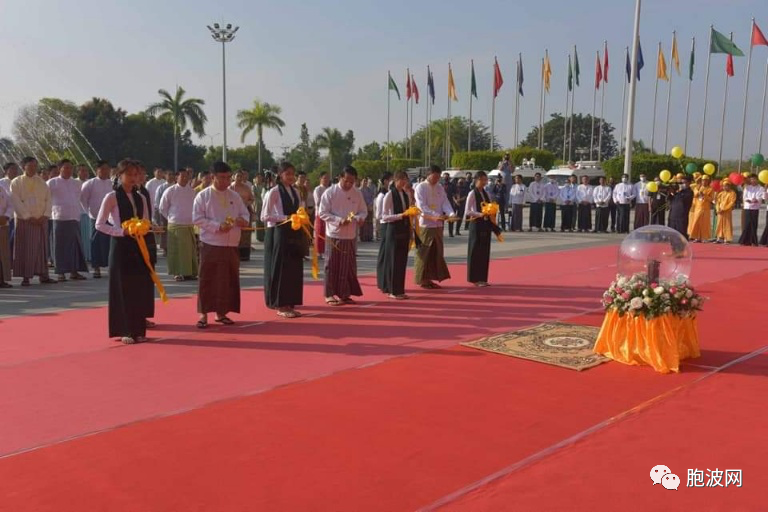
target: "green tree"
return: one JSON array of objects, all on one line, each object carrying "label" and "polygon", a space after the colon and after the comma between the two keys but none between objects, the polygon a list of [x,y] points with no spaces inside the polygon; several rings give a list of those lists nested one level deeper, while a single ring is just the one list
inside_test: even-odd
[{"label": "green tree", "polygon": [[354,147],[354,134],[350,129],[343,136],[337,128],[326,127],[316,136],[315,143],[318,149],[324,149],[328,151],[328,168],[332,177],[334,173],[334,161],[342,167],[351,163],[352,157],[352,151]]},{"label": "green tree", "polygon": [[[254,101],[251,109],[237,111],[238,127],[243,130],[241,136],[241,142],[244,142],[247,135],[256,128],[258,140],[257,142],[259,155],[261,154],[263,146],[263,134],[264,128],[276,130],[282,136],[282,129],[285,125],[284,121],[279,117],[282,111],[281,107],[266,102],[262,102],[257,99]],[[259,157],[257,172],[263,172],[261,155]]]},{"label": "green tree", "polygon": [[650,148],[646,146],[645,142],[641,139],[642,140],[633,140],[632,146],[632,150],[633,154],[655,154],[655,152]]},{"label": "green tree", "polygon": [[129,153],[123,153],[126,142],[125,125],[127,113],[120,108],[116,109],[110,101],[100,98],[91,98],[93,99],[80,106],[78,112],[81,131],[101,157],[111,162],[116,162]]},{"label": "green tree", "polygon": [[[573,148],[572,157],[577,159],[579,155],[587,156],[587,160],[592,158],[588,156],[591,143],[597,152],[600,119],[596,119],[594,135],[592,131],[592,115],[575,114],[573,118]],[[544,148],[560,158],[563,154],[564,132],[564,120],[562,115],[558,113],[552,113],[549,121],[544,124]],[[613,134],[614,128],[611,124],[603,121],[602,126],[603,133],[602,142],[601,160],[606,160],[617,154],[618,147]],[[539,127],[535,126],[523,140],[522,145],[533,147],[538,147],[539,133]],[[566,139],[566,150],[568,141]]]},{"label": "green tree", "polygon": [[[446,119],[437,119],[430,122],[430,153],[432,162],[446,167],[444,146],[448,135],[448,125]],[[469,119],[460,116],[451,118],[450,129],[451,153],[467,151],[468,147],[468,141]],[[473,120],[471,124],[472,128],[472,150],[489,150],[491,145],[490,129],[482,123]],[[413,133],[411,139],[412,157],[423,160],[427,136],[427,129],[422,127]],[[494,138],[493,148],[497,150],[501,147]],[[398,154],[393,156],[402,156]]]},{"label": "green tree", "polygon": [[285,158],[295,165],[298,169],[309,174],[318,168],[320,157],[318,149],[315,143],[311,138],[306,123],[301,124],[300,141],[299,143],[288,151]]},{"label": "green tree", "polygon": [[383,149],[381,145],[374,141],[358,149],[355,155],[356,159],[363,160],[382,160],[382,154]]},{"label": "green tree", "polygon": [[[259,167],[259,147],[256,145],[247,145],[239,148],[232,148],[228,149],[227,159],[229,164],[234,170],[241,169],[247,170],[252,178],[258,171]],[[216,161],[220,159],[221,151],[221,146],[212,146],[207,149],[205,156],[205,165],[209,167]],[[273,153],[264,146],[261,153],[262,164],[266,168],[270,168],[276,162]]]},{"label": "green tree", "polygon": [[178,169],[178,156],[179,135],[186,130],[189,123],[197,136],[202,137],[205,133],[204,127],[208,117],[203,110],[204,100],[195,98],[185,98],[186,91],[181,87],[177,86],[176,91],[173,97],[167,90],[161,89],[157,92],[161,97],[161,101],[150,105],[146,111],[149,116],[170,120],[173,126],[174,160],[174,169]]},{"label": "green tree", "polygon": [[169,168],[173,165],[179,167],[180,165],[201,169],[205,164],[204,156],[206,151],[204,147],[196,145],[191,140],[192,134],[190,130],[186,130],[173,140],[174,130],[171,118],[158,118],[148,115],[146,111],[126,116],[124,128],[124,139],[116,153],[120,156],[116,160],[129,156],[142,161],[149,167],[158,167]]}]

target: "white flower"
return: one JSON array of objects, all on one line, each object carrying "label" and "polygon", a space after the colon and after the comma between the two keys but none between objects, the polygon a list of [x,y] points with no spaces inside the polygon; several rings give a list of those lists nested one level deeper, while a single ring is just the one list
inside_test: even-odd
[{"label": "white flower", "polygon": [[659,294],[663,294],[665,290],[664,291],[664,287],[660,286],[658,286],[654,289],[654,293]]},{"label": "white flower", "polygon": [[650,293],[648,289],[644,289],[642,294],[644,297],[648,297]]},{"label": "white flower", "polygon": [[627,283],[628,282],[626,277],[622,276],[617,281],[618,286],[622,287],[626,285]]},{"label": "white flower", "polygon": [[642,308],[644,304],[642,299],[639,297],[634,297],[630,302],[630,309],[633,310],[637,310]]},{"label": "white flower", "polygon": [[685,294],[685,295],[687,298],[691,298],[693,296],[693,292],[689,289],[688,289]]},{"label": "white flower", "polygon": [[645,305],[650,306],[654,300],[649,297],[645,297],[647,298],[643,299],[644,304],[647,304]]},{"label": "white flower", "polygon": [[669,300],[670,296],[668,293],[664,293],[662,296],[662,299],[665,300]]},{"label": "white flower", "polygon": [[671,307],[669,306],[668,306],[664,308],[664,311],[668,313],[669,312],[671,311]]},{"label": "white flower", "polygon": [[696,307],[699,305],[699,301],[696,299],[692,299],[691,302],[691,306],[695,308]]}]

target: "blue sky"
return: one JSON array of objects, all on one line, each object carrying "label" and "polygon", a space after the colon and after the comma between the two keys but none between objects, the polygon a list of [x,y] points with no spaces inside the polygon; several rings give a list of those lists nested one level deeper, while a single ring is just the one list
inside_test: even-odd
[{"label": "blue sky", "polygon": [[[493,57],[497,55],[506,81],[496,104],[496,132],[503,146],[512,145],[515,59],[522,52],[526,78],[521,113],[521,139],[538,120],[540,60],[548,47],[554,71],[547,112],[564,110],[567,54],[577,44],[581,66],[581,87],[576,90],[576,111],[591,113],[595,54],[607,39],[612,67],[606,97],[606,119],[616,125],[620,123],[624,52],[631,39],[634,1],[606,0],[515,2],[496,0],[455,1],[349,0],[309,2],[134,0],[130,2],[101,1],[5,0],[0,19],[0,47],[4,60],[0,115],[0,135],[8,135],[16,108],[48,95],[82,102],[97,95],[133,113],[157,99],[156,89],[183,85],[192,96],[204,98],[210,122],[203,142],[221,144],[221,52],[204,27],[217,20],[240,25],[237,39],[228,46],[228,137],[230,145],[240,145],[234,115],[256,98],[283,106],[284,136],[269,132],[265,142],[273,151],[297,142],[301,123],[306,121],[312,134],[327,126],[354,130],[358,145],[386,138],[386,71],[391,70],[403,94],[406,66],[415,74],[423,98],[426,94],[426,65],[431,65],[438,93],[433,117],[445,116],[448,61],[453,65],[460,101],[452,106],[453,114],[468,115],[469,61],[474,58],[480,98],[474,102],[473,116],[490,124]],[[678,31],[683,77],[673,77],[670,144],[682,144],[686,93],[685,79],[691,36],[697,37],[696,75],[693,83],[689,153],[699,154],[708,28],[711,23],[724,34],[734,31],[735,42],[746,52],[752,15],[768,34],[768,5],[757,0],[666,0],[644,0],[641,33],[646,64],[638,90],[636,136],[650,144],[657,44],[661,40],[668,60],[672,30]],[[725,78],[725,55],[712,57],[705,156],[717,158]],[[724,157],[738,157],[746,58],[738,58],[729,86]],[[756,151],[762,93],[768,47],[757,47],[753,54],[745,154]],[[404,137],[405,105],[393,100],[391,121],[392,139]],[[657,149],[662,149],[667,85],[660,83],[656,133]],[[424,123],[423,101],[415,110],[416,126]]]}]

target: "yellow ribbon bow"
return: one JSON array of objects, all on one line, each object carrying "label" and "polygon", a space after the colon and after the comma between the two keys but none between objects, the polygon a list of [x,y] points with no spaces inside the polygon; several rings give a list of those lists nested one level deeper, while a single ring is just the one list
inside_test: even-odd
[{"label": "yellow ribbon bow", "polygon": [[419,239],[420,241],[420,233],[418,221],[416,219],[422,215],[422,211],[415,204],[406,209],[402,214],[409,223],[414,235],[413,239],[410,245],[410,249],[414,248],[417,244],[416,240]]},{"label": "yellow ribbon bow", "polygon": [[302,229],[307,236],[311,247],[312,261],[312,275],[314,279],[318,279],[318,257],[316,249],[313,243],[312,234],[310,231],[310,226],[311,226],[309,214],[304,207],[299,207],[296,213],[292,214],[290,217],[291,228],[295,231]]},{"label": "yellow ribbon bow", "polygon": [[[499,212],[499,204],[495,202],[488,203],[483,201],[481,204],[481,212],[485,217],[486,215],[495,227],[497,224],[497,216]],[[499,242],[504,242],[503,237],[499,232],[496,237]]]},{"label": "yellow ribbon bow", "polygon": [[128,235],[136,240],[145,263],[150,272],[150,276],[158,291],[162,302],[167,303],[168,299],[164,288],[151,263],[145,237],[151,230],[151,224],[149,220],[134,217],[129,220],[125,221],[121,224],[122,228],[127,231]]}]

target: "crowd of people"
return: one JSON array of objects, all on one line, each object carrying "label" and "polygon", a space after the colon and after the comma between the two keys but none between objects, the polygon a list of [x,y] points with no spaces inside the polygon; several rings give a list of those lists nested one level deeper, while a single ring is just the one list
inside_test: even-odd
[{"label": "crowd of people", "polygon": [[[232,325],[228,313],[240,313],[239,263],[249,260],[254,238],[264,246],[264,292],[266,305],[285,318],[301,317],[297,307],[302,305],[304,265],[310,258],[310,243],[325,265],[325,302],[332,307],[353,304],[362,292],[357,276],[357,243],[378,240],[377,287],[391,299],[406,300],[405,282],[409,251],[415,247],[414,283],[423,289],[438,289],[451,276],[443,254],[446,226],[449,237],[460,236],[462,228],[468,231],[468,283],[488,287],[491,236],[506,231],[523,231],[523,207],[527,203],[530,209],[528,231],[556,231],[556,210],[560,210],[560,232],[629,233],[630,213],[634,207],[634,229],[649,224],[665,224],[667,210],[669,226],[696,242],[732,242],[732,213],[738,197],[735,187],[725,181],[717,192],[706,175],[679,175],[665,184],[660,180],[631,183],[627,175],[618,183],[601,178],[595,187],[584,177],[571,176],[563,187],[537,174],[527,186],[506,158],[500,165],[501,175],[491,181],[484,171],[455,178],[433,165],[416,181],[404,171],[385,173],[375,185],[349,165],[334,181],[324,172],[314,189],[305,175],[286,161],[250,181],[248,173],[217,161],[209,171],[155,169],[150,180],[143,163],[127,159],[113,167],[103,160],[96,163],[94,171],[65,159],[39,172],[37,159],[27,156],[19,164],[6,163],[0,185],[0,287],[8,288],[13,275],[26,287],[36,275],[42,285],[86,278],[88,261],[94,278],[102,277],[102,269],[109,268],[109,335],[129,344],[145,340],[147,327],[153,328],[155,269],[159,252],[167,258],[168,273],[177,281],[198,280],[198,328],[207,328],[210,313],[218,324]],[[742,245],[768,244],[768,226],[759,241],[757,234],[758,213],[766,192],[753,175],[743,190],[744,217]],[[138,237],[126,223],[139,219],[153,227]],[[711,229],[713,209],[717,219],[714,237]]]}]

